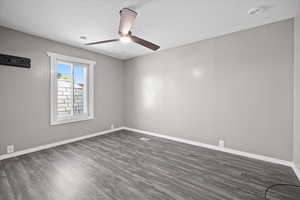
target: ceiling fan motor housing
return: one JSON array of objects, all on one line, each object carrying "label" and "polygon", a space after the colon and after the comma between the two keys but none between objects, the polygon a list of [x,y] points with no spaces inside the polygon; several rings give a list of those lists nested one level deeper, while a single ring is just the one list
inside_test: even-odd
[{"label": "ceiling fan motor housing", "polygon": [[138,13],[128,8],[122,8],[124,9],[120,10],[120,24],[119,29],[120,35],[125,35],[129,34],[131,28]]}]

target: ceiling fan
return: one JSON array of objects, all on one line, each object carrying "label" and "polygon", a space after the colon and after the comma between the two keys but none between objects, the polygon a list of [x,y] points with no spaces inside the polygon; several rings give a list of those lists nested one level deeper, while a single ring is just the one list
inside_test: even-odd
[{"label": "ceiling fan", "polygon": [[131,28],[138,13],[128,8],[122,8],[124,9],[120,10],[120,19],[119,32],[120,38],[116,39],[107,40],[89,43],[85,44],[88,45],[93,45],[105,43],[120,41],[126,43],[131,41],[150,49],[155,51],[159,49],[161,47],[160,46],[140,38],[136,36],[132,35]]}]

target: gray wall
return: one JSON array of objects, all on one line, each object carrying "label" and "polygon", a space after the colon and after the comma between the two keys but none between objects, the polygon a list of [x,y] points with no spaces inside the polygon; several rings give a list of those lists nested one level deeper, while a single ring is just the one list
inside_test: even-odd
[{"label": "gray wall", "polygon": [[[101,131],[108,129],[112,123],[117,127],[123,125],[123,64],[120,60],[76,48],[33,36],[0,27],[0,53],[22,56],[31,58],[32,64],[32,69],[23,69],[4,66],[0,66],[0,154],[5,153],[6,144],[15,144],[15,150],[21,150],[27,148],[50,143]],[[46,54],[47,51],[93,60],[97,62],[94,73],[95,79],[95,108],[94,112],[95,116],[94,120],[72,123],[62,125],[50,126],[50,114],[49,79],[50,73],[49,58]]]},{"label": "gray wall", "polygon": [[225,140],[225,145],[230,148],[292,161],[293,128],[293,20],[287,20],[255,28],[163,51],[150,55],[127,60],[125,64],[125,125],[129,127],[197,141],[210,144],[217,145],[219,139]]},{"label": "gray wall", "polygon": [[296,165],[300,168],[300,17],[299,15],[296,19],[295,17],[294,26],[295,45],[294,62],[295,69],[294,76],[294,96],[295,94],[294,101],[294,161]]}]

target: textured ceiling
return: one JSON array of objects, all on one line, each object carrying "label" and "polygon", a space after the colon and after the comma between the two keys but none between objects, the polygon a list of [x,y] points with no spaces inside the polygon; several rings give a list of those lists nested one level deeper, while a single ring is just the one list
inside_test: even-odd
[{"label": "textured ceiling", "polygon": [[[133,33],[143,38],[161,45],[161,49],[165,49],[213,37],[261,25],[294,17],[296,14],[298,0],[126,0],[26,0],[22,1],[18,0],[0,0],[0,25],[31,34],[43,37],[93,51],[101,53],[122,59],[126,59],[142,55],[153,53],[152,51],[132,43],[126,44],[119,42],[88,47],[83,45],[79,38],[81,36],[87,36],[87,42],[110,39],[118,37],[119,14],[119,10],[124,7],[129,7],[137,11],[138,15],[133,28]],[[250,8],[262,6],[266,9],[265,12],[250,17],[247,12]]]}]

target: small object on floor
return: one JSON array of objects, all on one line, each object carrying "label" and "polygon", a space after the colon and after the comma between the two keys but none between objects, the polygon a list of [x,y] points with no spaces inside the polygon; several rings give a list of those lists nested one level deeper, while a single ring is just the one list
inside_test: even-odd
[{"label": "small object on floor", "polygon": [[150,141],[151,139],[150,138],[142,137],[139,139],[142,141]]}]

